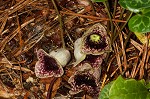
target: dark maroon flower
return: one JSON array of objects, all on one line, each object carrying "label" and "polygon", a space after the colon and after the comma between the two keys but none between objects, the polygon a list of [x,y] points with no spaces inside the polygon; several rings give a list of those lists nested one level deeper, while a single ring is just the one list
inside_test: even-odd
[{"label": "dark maroon flower", "polygon": [[[37,62],[35,65],[35,72],[36,76],[40,78],[53,77],[53,76],[55,77],[59,77],[63,75],[64,71],[63,72],[63,67],[61,67],[67,64],[67,63],[70,59],[70,52],[67,50],[63,49],[59,49],[55,51],[50,52],[50,54],[47,54],[44,50],[40,49],[37,52],[38,61]],[[66,57],[64,56],[67,56],[67,60],[65,59]]]},{"label": "dark maroon flower", "polygon": [[110,38],[109,38],[105,29],[100,23],[98,23],[94,25],[90,28],[89,28],[87,32],[85,32],[82,38],[83,39],[82,42],[81,52],[86,54],[99,55],[104,53],[105,52],[111,51],[110,40]]},{"label": "dark maroon flower", "polygon": [[100,68],[92,68],[90,64],[86,63],[82,63],[84,64],[80,64],[77,68],[77,71],[69,78],[68,82],[68,84],[69,82],[72,87],[71,91],[70,89],[70,94],[76,94],[80,92],[84,91],[92,95],[97,96],[99,94],[100,88],[99,84],[100,72]]},{"label": "dark maroon flower", "polygon": [[88,63],[94,68],[100,67],[103,61],[103,59],[107,58],[106,57],[106,53],[105,53],[101,55],[87,55],[85,59],[82,61]]},{"label": "dark maroon flower", "polygon": [[106,31],[104,27],[99,23],[98,23],[94,25],[87,30],[88,31],[84,33],[82,37],[77,39],[74,44],[74,54],[76,61],[74,64],[74,66],[75,66],[85,59],[87,55],[102,55],[102,59],[97,60],[100,64],[100,60],[101,62],[103,58],[104,60],[104,56],[106,56],[106,53],[111,51],[112,49],[110,44],[110,40],[109,36],[108,36]]}]

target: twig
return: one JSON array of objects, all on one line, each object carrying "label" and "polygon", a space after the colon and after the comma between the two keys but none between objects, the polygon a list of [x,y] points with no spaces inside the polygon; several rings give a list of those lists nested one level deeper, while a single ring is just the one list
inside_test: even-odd
[{"label": "twig", "polygon": [[0,29],[0,35],[1,35],[4,28],[8,19],[8,15],[5,15],[4,18],[4,20],[2,20],[2,25]]},{"label": "twig", "polygon": [[[19,28],[16,29],[16,30],[11,33],[1,41],[0,46],[0,52],[2,52],[2,51],[5,47],[6,44],[14,37],[18,34],[19,30]],[[35,18],[32,19],[26,22],[21,25],[21,29],[30,23],[34,21]]]},{"label": "twig", "polygon": [[121,32],[119,36],[121,45],[122,50],[121,48],[123,57],[123,65],[124,63],[123,67],[124,65],[124,71],[126,71],[128,66],[127,61],[126,52],[125,51],[123,38]]},{"label": "twig", "polygon": [[[68,12],[60,11],[60,13],[68,15],[82,17],[87,18],[93,20],[99,20],[106,21],[110,21],[110,19],[108,18],[102,18],[94,16],[81,14],[80,13],[76,13],[72,11]],[[119,22],[127,23],[125,22],[127,21],[122,20],[112,19],[112,21]],[[50,11],[55,11],[52,9],[50,9]]]},{"label": "twig", "polygon": [[95,17],[96,14],[95,9],[91,0],[88,0],[89,3],[92,8],[92,13]]},{"label": "twig", "polygon": [[119,32],[116,33],[118,34],[115,34],[114,39],[113,37],[112,43],[115,41],[119,34],[120,32],[121,34],[121,32],[126,25],[133,13],[132,11],[127,18],[126,21],[121,27]]},{"label": "twig", "polygon": [[20,75],[20,79],[19,77],[21,88],[23,89],[24,88],[23,83],[22,79],[23,81],[22,73],[22,69],[20,63],[18,61],[19,67],[20,71],[19,69]]},{"label": "twig", "polygon": [[147,38],[147,43],[142,47],[144,47],[143,51],[144,50],[141,62],[139,63],[141,64],[140,69],[140,75],[139,79],[142,79],[144,75],[144,73],[145,65],[148,53],[148,40]]},{"label": "twig", "polygon": [[128,34],[126,39],[125,40],[124,45],[124,49],[126,49],[127,44],[129,41],[130,37],[132,33],[131,30]]},{"label": "twig", "polygon": [[[119,16],[119,20],[124,18],[123,17],[123,16],[125,9],[122,8],[121,12]],[[114,28],[114,33],[113,31],[114,35],[116,35],[117,28],[115,26]],[[121,23],[116,23],[118,25]],[[112,41],[112,43],[113,43],[113,42]]]},{"label": "twig", "polygon": [[114,45],[116,56],[117,62],[121,75],[123,71],[122,72],[122,68],[121,61],[119,53],[118,44],[117,43],[115,44]]},{"label": "twig", "polygon": [[[122,34],[120,32],[119,36],[122,49],[121,57],[123,54],[124,63],[123,67],[124,65],[124,71],[126,71],[127,67],[127,61],[126,57],[124,44]],[[116,30],[120,31],[120,29],[118,25],[119,24],[114,23]]]}]

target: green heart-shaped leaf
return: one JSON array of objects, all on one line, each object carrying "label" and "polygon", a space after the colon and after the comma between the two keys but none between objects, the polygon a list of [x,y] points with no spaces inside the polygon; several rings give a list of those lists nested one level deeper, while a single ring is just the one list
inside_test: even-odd
[{"label": "green heart-shaped leaf", "polygon": [[146,99],[150,99],[150,93],[148,94],[147,95]]},{"label": "green heart-shaped leaf", "polygon": [[132,17],[129,21],[128,25],[130,30],[133,32],[143,33],[150,32],[150,8],[149,8],[142,10],[142,14],[138,14]]},{"label": "green heart-shaped leaf", "polygon": [[100,99],[109,99],[109,91],[114,81],[111,82],[104,86],[104,87],[100,93],[99,98]]},{"label": "green heart-shaped leaf", "polygon": [[149,89],[150,91],[150,82],[146,85],[147,89]]},{"label": "green heart-shaped leaf", "polygon": [[147,97],[146,99],[150,99],[150,92],[149,94],[148,92]]},{"label": "green heart-shaped leaf", "polygon": [[125,8],[131,11],[137,13],[135,12],[140,12],[141,9],[142,11],[142,9],[150,7],[150,0],[119,0],[120,5]]},{"label": "green heart-shaped leaf", "polygon": [[127,80],[123,79],[120,75],[114,82],[111,87],[109,93],[109,99],[148,99],[147,96],[149,94],[146,87],[143,82],[144,81],[137,81],[134,79],[129,79]]}]

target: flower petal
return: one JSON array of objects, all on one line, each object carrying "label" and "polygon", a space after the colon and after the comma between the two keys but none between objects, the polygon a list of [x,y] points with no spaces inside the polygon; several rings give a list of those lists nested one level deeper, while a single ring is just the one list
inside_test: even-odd
[{"label": "flower petal", "polygon": [[79,38],[75,41],[74,46],[74,56],[76,60],[76,62],[74,63],[74,67],[75,66],[85,59],[86,58],[86,54],[85,54],[81,52],[82,38]]},{"label": "flower petal", "polygon": [[101,66],[101,65],[103,61],[103,59],[107,58],[106,57],[106,53],[99,55],[87,55],[84,61],[84,62],[89,63],[93,68],[97,67],[96,68]]},{"label": "flower petal", "polygon": [[36,64],[35,65],[35,73],[37,77],[42,78],[52,77],[55,76],[53,77],[58,77],[62,76],[64,72],[62,67],[58,61],[54,58],[48,55],[44,50],[40,49],[39,49],[37,53],[38,60]]},{"label": "flower petal", "polygon": [[[82,91],[85,91],[90,94],[96,96],[98,95],[100,89],[98,81],[99,81],[100,73],[99,69],[97,68],[93,68],[95,69],[88,67],[91,66],[87,63],[85,63],[81,66],[83,66],[83,68],[80,68],[80,65],[78,69],[74,74],[74,75],[71,76],[68,81],[72,87],[71,91],[70,89],[70,94],[76,94]],[[86,67],[87,65],[87,69]]]},{"label": "flower petal", "polygon": [[87,30],[87,32],[85,32],[82,38],[83,38],[82,45],[81,49],[82,53],[96,55],[100,55],[104,53],[105,52],[107,52],[111,50],[110,42],[110,38],[109,38],[105,29],[100,23],[98,23],[92,26],[92,27]]}]

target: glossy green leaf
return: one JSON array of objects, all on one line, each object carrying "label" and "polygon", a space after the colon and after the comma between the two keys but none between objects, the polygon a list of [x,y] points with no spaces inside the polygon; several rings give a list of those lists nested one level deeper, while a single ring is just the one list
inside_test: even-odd
[{"label": "glossy green leaf", "polygon": [[149,89],[150,91],[150,81],[149,84],[146,85],[147,89]]},{"label": "glossy green leaf", "polygon": [[146,99],[150,99],[150,92],[149,94],[148,92],[147,97]]},{"label": "glossy green leaf", "polygon": [[120,5],[125,8],[133,12],[140,12],[141,9],[142,11],[142,9],[150,7],[150,0],[119,0]]},{"label": "glossy green leaf", "polygon": [[149,8],[142,10],[142,14],[138,14],[132,17],[129,21],[128,25],[130,30],[133,32],[143,33],[150,32],[150,8]]},{"label": "glossy green leaf", "polygon": [[146,86],[149,92],[147,95],[147,98],[145,99],[150,99],[150,81]]},{"label": "glossy green leaf", "polygon": [[105,0],[91,0],[94,2],[103,2],[107,0]]},{"label": "glossy green leaf", "polygon": [[100,93],[99,98],[100,99],[109,99],[109,91],[111,87],[111,85],[114,83],[112,82],[111,82],[106,85],[104,87]]},{"label": "glossy green leaf", "polygon": [[109,93],[109,99],[146,99],[148,94],[148,91],[146,87],[142,81],[137,81],[134,79],[129,79],[127,80],[123,79],[120,75],[114,82],[111,87]]}]

